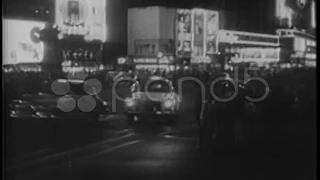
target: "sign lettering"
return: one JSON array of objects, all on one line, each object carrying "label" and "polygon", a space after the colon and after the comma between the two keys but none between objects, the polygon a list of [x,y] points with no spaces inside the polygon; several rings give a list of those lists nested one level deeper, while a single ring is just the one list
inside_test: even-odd
[{"label": "sign lettering", "polygon": [[308,53],[307,55],[306,53],[306,58],[311,59],[316,59],[316,54],[312,54]]},{"label": "sign lettering", "polygon": [[208,57],[196,57],[192,59],[191,58],[191,63],[197,64],[198,63],[211,63],[211,59]]},{"label": "sign lettering", "polygon": [[169,64],[169,60],[168,57],[165,56],[159,59],[159,64]]},{"label": "sign lettering", "polygon": [[20,43],[20,45],[22,49],[23,50],[29,52],[33,52],[33,48],[31,44],[24,43]]},{"label": "sign lettering", "polygon": [[133,59],[133,62],[139,64],[149,63],[150,64],[168,64],[172,61],[174,60],[172,56],[168,57],[169,56],[164,56],[158,59],[156,58],[139,58]]},{"label": "sign lettering", "polygon": [[278,49],[274,48],[242,48],[239,55],[237,54],[230,59],[234,62],[249,61],[259,61],[263,62],[270,61],[278,61],[279,59],[279,53]]},{"label": "sign lettering", "polygon": [[157,59],[146,59],[146,63],[157,63]]},{"label": "sign lettering", "polygon": [[232,36],[234,35],[230,36],[220,36],[219,39],[220,42],[233,42],[237,41],[239,37],[237,36]]}]

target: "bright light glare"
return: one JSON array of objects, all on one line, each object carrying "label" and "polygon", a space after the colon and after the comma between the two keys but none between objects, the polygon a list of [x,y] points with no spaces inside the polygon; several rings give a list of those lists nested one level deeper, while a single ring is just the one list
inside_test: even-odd
[{"label": "bright light glare", "polygon": [[[3,63],[4,64],[30,63],[38,63],[42,61],[44,56],[44,45],[42,42],[38,43],[34,43],[31,39],[31,30],[36,27],[39,27],[41,30],[45,28],[45,22],[32,21],[18,20],[14,20],[4,19],[4,24],[3,28],[4,34],[4,44],[5,42],[4,51],[4,55],[5,55]],[[35,34],[38,36],[40,34]]]},{"label": "bright light glare", "polygon": [[291,8],[286,6],[286,0],[277,0],[276,9],[276,18],[277,16],[280,20],[285,19],[289,20],[288,21],[288,22],[287,26],[290,27],[292,26],[292,21],[293,21],[292,19],[294,12]]},{"label": "bright light glare", "polygon": [[60,40],[64,38],[63,34],[58,33],[60,34],[58,34],[58,39],[60,39]]},{"label": "bright light glare", "polygon": [[173,101],[172,100],[168,100],[164,102],[164,106],[167,108],[169,108],[173,106]]},{"label": "bright light glare", "polygon": [[[279,46],[279,37],[275,35],[265,34],[257,33],[245,32],[241,31],[225,30],[220,30],[218,33],[218,42],[222,42],[236,44],[247,44],[252,45],[271,46]],[[276,42],[265,42],[255,41],[243,40],[239,40],[239,36],[246,36],[255,37],[272,39],[278,41]]]},{"label": "bright light glare", "polygon": [[316,19],[315,21],[316,15],[316,9],[315,11],[316,8],[315,3],[316,2],[312,1],[311,8],[311,27],[314,28],[316,27]]},{"label": "bright light glare", "polygon": [[292,18],[293,14],[293,10],[289,8],[287,8],[286,12],[286,16],[288,20],[288,27],[292,27],[292,20],[293,22]]},{"label": "bright light glare", "polygon": [[134,106],[135,103],[133,99],[132,98],[129,98],[125,99],[125,101],[126,105],[130,107],[133,106]]},{"label": "bright light glare", "polygon": [[[107,40],[106,11],[106,0],[77,0],[78,4],[78,11],[79,13],[71,15],[70,9],[68,6],[69,1],[63,0],[55,0],[55,7],[56,10],[55,15],[55,23],[60,27],[61,33],[66,34],[72,34],[83,35],[86,41],[99,40],[104,42]],[[85,24],[82,26],[78,24]],[[68,25],[65,24],[67,21]]]},{"label": "bright light glare", "polygon": [[283,18],[285,18],[285,12],[286,8],[285,4],[286,0],[276,0],[276,17]]},{"label": "bright light glare", "polygon": [[128,101],[126,102],[127,106],[131,106],[129,107],[134,106],[134,101],[132,100],[130,101]]}]

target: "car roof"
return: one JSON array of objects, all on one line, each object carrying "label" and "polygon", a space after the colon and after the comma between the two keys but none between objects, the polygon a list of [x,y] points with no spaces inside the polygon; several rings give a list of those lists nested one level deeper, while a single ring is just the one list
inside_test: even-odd
[{"label": "car roof", "polygon": [[63,79],[58,79],[57,82],[62,83],[66,83],[70,82],[71,83],[84,83],[84,80],[73,80],[69,79],[71,80]]},{"label": "car roof", "polygon": [[152,76],[148,79],[153,80],[163,80],[169,82],[171,81],[163,77],[159,76]]}]

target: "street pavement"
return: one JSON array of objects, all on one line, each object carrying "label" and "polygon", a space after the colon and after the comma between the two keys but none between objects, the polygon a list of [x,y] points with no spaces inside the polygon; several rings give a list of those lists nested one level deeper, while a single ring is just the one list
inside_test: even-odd
[{"label": "street pavement", "polygon": [[[231,179],[246,180],[271,180],[284,179],[311,180],[315,179],[315,169],[313,156],[308,156],[309,152],[304,152],[302,147],[298,150],[289,148],[285,155],[275,155],[267,151],[257,152],[252,148],[245,151],[225,152],[213,151],[208,154],[200,152],[198,148],[198,132],[196,126],[192,125],[195,117],[192,96],[188,94],[183,94],[186,101],[183,105],[179,118],[174,125],[166,125],[155,123],[151,121],[139,122],[129,125],[123,112],[123,104],[117,104],[117,113],[101,120],[94,125],[81,122],[73,132],[72,136],[66,136],[68,128],[64,129],[62,135],[57,134],[51,138],[46,148],[37,150],[22,159],[7,161],[7,166],[5,172],[5,179],[10,180],[59,180],[124,179],[176,179],[208,179],[227,180]],[[46,127],[27,139],[47,134],[46,129],[50,129],[47,122],[42,122]],[[20,138],[27,134],[28,128],[23,127],[25,133],[20,132]],[[110,100],[110,91],[102,93]],[[67,127],[65,121],[57,124],[61,127]],[[39,145],[49,140],[43,138],[38,143]],[[58,146],[53,146],[55,141],[63,141],[62,145],[56,142]],[[33,123],[27,122],[28,126]],[[17,133],[20,129],[15,129]]]},{"label": "street pavement", "polygon": [[[5,165],[9,167],[15,166],[22,163],[30,161],[37,158],[45,157],[51,154],[62,152],[72,149],[84,147],[89,144],[95,143],[107,139],[111,139],[118,136],[122,136],[121,131],[128,128],[128,124],[126,120],[126,116],[124,114],[123,102],[119,101],[116,104],[116,110],[117,112],[102,118],[97,122],[88,121],[84,119],[6,119],[5,138]],[[192,103],[184,103],[185,105],[181,112],[181,118],[185,124],[190,124],[191,120],[185,120],[195,116],[186,109],[192,110]],[[106,101],[107,99],[111,105],[112,97],[112,92],[109,90],[105,90],[100,93]],[[122,87],[116,91],[120,96],[124,97],[128,96],[128,87]]]},{"label": "street pavement", "polygon": [[109,139],[77,149],[66,151],[43,159],[39,159],[36,163],[23,167],[6,171],[6,179],[11,180],[66,180],[117,179],[173,179],[178,180],[199,179],[215,179],[219,180],[230,179],[252,180],[295,179],[314,180],[314,170],[310,161],[304,160],[303,156],[299,154],[293,154],[288,152],[288,156],[274,156],[266,154],[256,154],[249,150],[229,153],[214,151],[216,153],[208,154],[201,153],[198,148],[197,130],[195,126],[183,126],[175,127],[150,123],[148,124],[139,124],[132,126],[129,129],[121,131],[126,133],[116,138]]}]

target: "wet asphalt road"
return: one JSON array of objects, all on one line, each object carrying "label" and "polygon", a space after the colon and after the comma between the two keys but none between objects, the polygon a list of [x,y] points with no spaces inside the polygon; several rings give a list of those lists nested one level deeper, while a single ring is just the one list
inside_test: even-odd
[{"label": "wet asphalt road", "polygon": [[289,179],[310,180],[314,179],[314,170],[310,161],[305,159],[302,154],[298,154],[290,153],[286,156],[273,156],[265,154],[254,154],[251,150],[228,153],[224,152],[209,154],[211,155],[201,153],[197,147],[198,143],[197,138],[196,128],[189,126],[178,128],[168,126],[152,125],[133,125],[127,134],[114,139],[103,141],[99,143],[51,157],[34,165],[23,168],[7,173],[7,179],[28,180],[89,180],[93,179],[97,180],[114,179],[150,179],[155,180],[172,179],[176,180],[201,179],[213,179],[222,180],[226,179],[260,180]]}]

